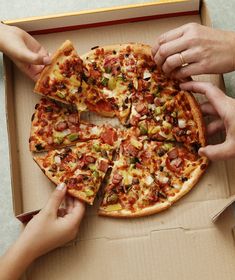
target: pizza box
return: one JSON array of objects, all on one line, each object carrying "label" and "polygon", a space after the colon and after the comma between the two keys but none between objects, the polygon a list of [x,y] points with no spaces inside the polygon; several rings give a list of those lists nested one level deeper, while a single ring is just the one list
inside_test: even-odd
[{"label": "pizza box", "polygon": [[[235,253],[233,228],[235,223],[232,208],[227,208],[233,201],[235,192],[234,161],[220,161],[211,163],[205,174],[194,189],[187,195],[166,211],[147,217],[132,219],[115,219],[97,216],[98,201],[94,206],[87,206],[86,214],[80,229],[78,238],[66,246],[59,248],[36,260],[27,271],[24,279],[32,279],[36,280],[47,279],[106,279],[157,279],[161,280],[174,279],[199,279],[203,280],[218,279],[233,279],[235,272]],[[70,39],[76,47],[79,54],[83,54],[93,47],[118,43],[135,42],[140,42],[152,45],[159,34],[187,23],[194,22],[211,25],[208,11],[204,1],[190,0],[191,1],[177,0],[175,1],[159,1],[155,3],[148,3],[51,16],[30,18],[4,22],[8,24],[15,25],[31,33],[43,45],[51,52],[58,48],[64,40]],[[30,130],[30,121],[35,105],[41,97],[32,93],[34,84],[17,69],[8,58],[4,56],[6,106],[10,156],[12,196],[15,216],[23,222],[29,220],[36,211],[43,207],[54,187],[40,170],[33,160],[28,147],[28,141]],[[199,80],[210,81],[219,86],[223,87],[222,76],[212,75],[199,76]],[[86,117],[94,123],[107,122],[114,120],[98,118],[89,113]],[[219,139],[208,139],[211,143]]]}]

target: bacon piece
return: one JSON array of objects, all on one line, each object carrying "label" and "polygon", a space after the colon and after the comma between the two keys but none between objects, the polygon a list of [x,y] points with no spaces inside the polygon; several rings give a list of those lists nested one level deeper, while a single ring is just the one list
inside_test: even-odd
[{"label": "bacon piece", "polygon": [[78,114],[72,114],[68,116],[68,121],[74,124],[80,123],[79,122],[79,118]]},{"label": "bacon piece", "polygon": [[178,152],[177,148],[175,148],[173,149],[167,153],[168,156],[170,160],[174,159],[178,157]]},{"label": "bacon piece", "polygon": [[106,172],[108,168],[108,162],[103,160],[102,159],[99,163],[98,170],[103,171],[101,172]]},{"label": "bacon piece", "polygon": [[137,104],[135,108],[138,113],[139,113],[146,109],[145,104],[141,103]]},{"label": "bacon piece", "polygon": [[62,131],[66,129],[67,127],[68,129],[68,123],[66,121],[62,121],[58,123],[55,125],[55,130],[60,131]]},{"label": "bacon piece", "polygon": [[113,176],[112,181],[112,183],[116,185],[117,184],[118,184],[122,181],[123,177],[121,174],[117,173],[116,172]]},{"label": "bacon piece", "polygon": [[102,132],[100,137],[103,142],[112,146],[117,139],[117,133],[113,128],[109,127],[105,129],[106,130]]},{"label": "bacon piece", "polygon": [[86,164],[95,163],[96,159],[94,157],[90,156],[85,156],[84,160]]},{"label": "bacon piece", "polygon": [[152,94],[146,94],[145,96],[145,100],[150,104],[152,104],[154,101],[154,95]]}]

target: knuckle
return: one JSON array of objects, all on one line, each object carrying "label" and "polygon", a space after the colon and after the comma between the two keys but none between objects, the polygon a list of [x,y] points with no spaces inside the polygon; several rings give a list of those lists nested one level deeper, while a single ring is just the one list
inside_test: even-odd
[{"label": "knuckle", "polygon": [[165,42],[166,38],[166,34],[164,33],[165,34],[161,34],[159,37],[159,41],[158,39],[159,43],[159,44],[163,44]]},{"label": "knuckle", "polygon": [[189,38],[188,36],[187,43],[187,47],[192,47],[198,45],[198,38],[194,36],[190,36]]},{"label": "knuckle", "polygon": [[200,61],[199,66],[200,64],[201,72],[206,73],[208,73],[209,69],[209,63],[206,59],[202,59],[204,60]]},{"label": "knuckle", "polygon": [[163,45],[161,46],[160,46],[159,50],[159,54],[161,57],[165,57],[167,54],[167,50],[165,46]]},{"label": "knuckle", "polygon": [[187,24],[187,28],[191,31],[197,31],[199,29],[200,25],[198,23],[192,22]]}]

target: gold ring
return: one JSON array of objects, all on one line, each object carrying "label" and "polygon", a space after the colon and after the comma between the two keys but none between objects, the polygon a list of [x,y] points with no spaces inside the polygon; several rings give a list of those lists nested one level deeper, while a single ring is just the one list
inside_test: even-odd
[{"label": "gold ring", "polygon": [[182,53],[179,53],[180,58],[181,62],[181,67],[183,67],[189,64],[187,63],[186,63],[183,57]]}]

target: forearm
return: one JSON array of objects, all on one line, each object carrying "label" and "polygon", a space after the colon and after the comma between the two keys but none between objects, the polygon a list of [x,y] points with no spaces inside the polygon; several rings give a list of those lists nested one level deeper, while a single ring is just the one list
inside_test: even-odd
[{"label": "forearm", "polygon": [[2,23],[0,21],[0,51],[3,52],[4,52],[3,42],[6,32],[6,31],[8,27]]},{"label": "forearm", "polygon": [[35,258],[32,255],[27,247],[25,247],[21,240],[22,239],[18,239],[7,251],[0,259],[0,279],[3,280],[15,280],[19,278],[30,264],[32,263]]}]

